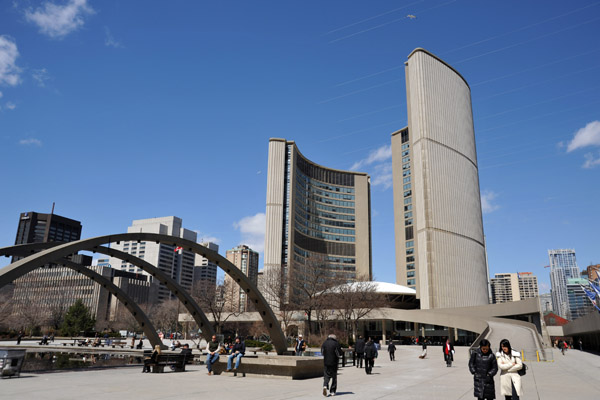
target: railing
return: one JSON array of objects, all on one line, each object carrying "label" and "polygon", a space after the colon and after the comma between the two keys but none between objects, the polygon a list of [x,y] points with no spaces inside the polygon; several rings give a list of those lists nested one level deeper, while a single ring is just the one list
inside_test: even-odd
[{"label": "railing", "polygon": [[520,354],[521,352],[521,357],[524,362],[554,362],[553,350],[548,348],[541,351],[534,349],[521,349]]}]

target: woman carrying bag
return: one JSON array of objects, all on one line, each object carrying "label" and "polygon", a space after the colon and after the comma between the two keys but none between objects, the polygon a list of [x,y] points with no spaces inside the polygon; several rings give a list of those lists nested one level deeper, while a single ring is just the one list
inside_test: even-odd
[{"label": "woman carrying bag", "polygon": [[512,349],[510,343],[507,339],[503,339],[500,343],[500,351],[496,354],[498,366],[501,372],[501,377],[500,381],[501,387],[501,395],[505,396],[505,400],[518,400],[522,393],[521,377],[518,372],[523,368],[523,363],[520,354]]}]

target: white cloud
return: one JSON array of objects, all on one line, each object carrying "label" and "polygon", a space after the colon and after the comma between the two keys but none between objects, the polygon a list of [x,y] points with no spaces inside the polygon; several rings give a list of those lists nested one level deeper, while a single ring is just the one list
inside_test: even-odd
[{"label": "white cloud", "polygon": [[22,145],[29,145],[42,146],[42,142],[38,139],[32,138],[28,138],[30,139],[24,139],[19,141],[19,144]]},{"label": "white cloud", "polygon": [[117,48],[123,48],[124,46],[118,41],[117,41],[111,33],[108,27],[104,26],[105,34],[105,46]]},{"label": "white cloud", "polygon": [[384,189],[389,189],[393,183],[393,179],[392,164],[390,161],[389,163],[385,163],[375,166],[374,170],[371,175],[371,184],[374,186],[383,186]]},{"label": "white cloud", "polygon": [[242,219],[234,224],[235,229],[240,231],[242,238],[241,244],[242,243],[247,245],[254,250],[261,253],[264,251],[265,232],[266,222],[266,217],[264,213],[258,213],[254,215],[242,218]]},{"label": "white cloud", "polygon": [[600,165],[600,152],[598,158],[595,158],[593,153],[588,153],[584,156],[586,160],[582,167],[588,169]]},{"label": "white cloud", "polygon": [[36,69],[32,70],[31,76],[37,83],[39,87],[45,87],[45,82],[50,79],[48,72],[45,68],[41,68],[43,69]]},{"label": "white cloud", "polygon": [[18,58],[19,54],[16,43],[13,39],[5,35],[0,35],[0,84],[3,84],[11,86],[15,86],[20,83],[20,77],[21,69],[16,64],[16,59]]},{"label": "white cloud", "polygon": [[200,243],[211,242],[216,244],[220,244],[221,240],[221,239],[218,238],[209,234],[204,233],[198,230],[194,230],[194,231],[197,235],[197,239],[198,243]]},{"label": "white cloud", "polygon": [[87,0],[68,0],[66,4],[62,5],[55,4],[51,2],[46,2],[40,7],[35,10],[29,9],[25,11],[25,19],[37,25],[41,33],[45,34],[53,38],[61,39],[84,24],[84,17],[94,13],[94,10],[87,4]]},{"label": "white cloud", "polygon": [[382,162],[388,160],[392,155],[391,145],[385,145],[370,152],[366,158],[354,163],[350,169],[354,171],[364,166],[370,165],[376,162]]},{"label": "white cloud", "polygon": [[570,152],[579,148],[590,146],[600,146],[600,121],[595,120],[589,123],[583,128],[579,129],[574,135],[574,137],[568,145],[567,152]]},{"label": "white cloud", "polygon": [[6,108],[10,110],[12,110],[16,109],[16,104],[15,104],[11,102],[7,102],[5,105]]},{"label": "white cloud", "polygon": [[497,194],[492,191],[484,191],[481,195],[481,201],[482,211],[484,214],[493,212],[499,208],[501,208],[496,204],[494,204],[494,200],[496,199],[497,195]]}]

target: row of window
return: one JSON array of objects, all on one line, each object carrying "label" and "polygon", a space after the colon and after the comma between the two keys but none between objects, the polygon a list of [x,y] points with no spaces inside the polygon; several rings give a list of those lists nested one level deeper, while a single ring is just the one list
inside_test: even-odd
[{"label": "row of window", "polygon": [[355,203],[354,202],[339,200],[334,200],[324,197],[322,197],[312,193],[307,193],[299,190],[297,194],[299,198],[301,198],[303,202],[308,203],[310,200],[320,202],[325,204],[329,204],[342,206],[349,207],[354,207]]},{"label": "row of window", "polygon": [[297,223],[295,223],[295,228],[300,232],[306,235],[317,238],[322,239],[334,241],[347,242],[355,242],[355,238],[352,236],[342,236],[325,234],[321,232],[317,232],[304,227]]},{"label": "row of window", "polygon": [[296,214],[295,220],[301,225],[313,230],[318,231],[330,233],[336,233],[346,235],[355,235],[355,230],[351,229],[332,228],[330,227],[308,222],[308,221],[303,220]]},{"label": "row of window", "polygon": [[322,189],[331,191],[335,192],[346,193],[354,193],[354,188],[350,187],[340,187],[336,186],[320,181],[310,178],[298,170],[296,172],[297,176],[303,180],[307,184],[314,187],[318,187]]},{"label": "row of window", "polygon": [[337,207],[329,206],[318,203],[309,203],[307,206],[300,201],[296,201],[296,205],[302,208],[304,211],[314,213],[313,211],[315,208],[319,210],[334,212],[346,214],[354,214],[355,210],[352,208]]},{"label": "row of window", "polygon": [[346,192],[339,192],[341,191],[334,192],[322,190],[321,191],[320,186],[316,187],[309,184],[300,177],[297,177],[296,181],[297,181],[296,187],[301,191],[305,193],[311,192],[312,193],[327,197],[335,198],[345,200],[354,200],[355,196]]},{"label": "row of window", "polygon": [[295,212],[299,214],[307,219],[310,219],[311,215],[317,215],[315,216],[336,220],[355,221],[355,215],[335,214],[331,214],[314,210],[309,211],[313,214],[309,214],[304,208],[296,207]]}]

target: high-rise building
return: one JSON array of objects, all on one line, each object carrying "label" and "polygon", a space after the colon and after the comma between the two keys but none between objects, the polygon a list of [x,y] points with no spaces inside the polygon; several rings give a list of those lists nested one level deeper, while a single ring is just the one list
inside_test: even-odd
[{"label": "high-rise building", "polygon": [[593,291],[590,287],[588,279],[570,278],[567,281],[567,293],[570,319],[573,320],[588,314],[594,310],[594,307],[582,287],[584,287],[589,290]]},{"label": "high-rise building", "polygon": [[301,269],[318,269],[349,281],[364,277],[370,279],[372,275],[370,211],[370,177],[364,173],[337,170],[318,165],[302,155],[294,142],[283,139],[271,139],[269,143],[264,271],[267,275],[281,274],[280,282],[288,296],[292,294],[290,278],[301,274]]},{"label": "high-rise building", "polygon": [[595,264],[597,265],[591,265],[587,267],[587,279],[588,279],[595,282],[599,281],[600,273],[600,264]]},{"label": "high-rise building", "polygon": [[[111,247],[145,260],[161,270],[169,276],[185,289],[191,292],[193,281],[195,258],[195,253],[167,244],[142,241],[125,241],[111,244]],[[143,232],[170,235],[193,241],[196,241],[197,236],[196,232],[183,228],[181,219],[174,216],[135,220],[126,232],[131,233]],[[133,273],[148,275],[151,283],[155,283],[152,276],[145,271],[126,261],[111,257],[110,265],[114,268]],[[157,301],[161,301],[175,297],[166,286],[159,284]]]},{"label": "high-rise building", "polygon": [[519,290],[520,297],[522,300],[525,299],[539,297],[539,291],[537,277],[531,272],[523,272],[519,273],[518,272]]},{"label": "high-rise building", "polygon": [[495,274],[495,277],[490,280],[492,295],[492,303],[498,303],[523,300],[523,299],[538,297],[538,291],[537,278],[530,272],[526,272],[522,273],[509,273]]},{"label": "high-rise building", "polygon": [[551,293],[543,293],[545,294],[540,294],[539,298],[540,302],[541,311],[544,313],[551,312],[553,311],[552,302],[552,298]]},{"label": "high-rise building", "polygon": [[567,287],[567,279],[580,278],[580,272],[577,266],[575,252],[573,249],[556,249],[554,250],[548,250],[550,265],[550,273],[552,293],[552,299],[554,312],[561,317],[568,319],[570,318],[569,309]]},{"label": "high-rise building", "polygon": [[488,273],[485,250],[477,159],[469,85],[459,73],[441,59],[423,49],[417,48],[409,55],[405,70],[407,94],[408,126],[392,134],[392,154],[394,197],[397,283],[415,289],[422,309],[472,306],[488,304]]},{"label": "high-rise building", "polygon": [[[226,251],[226,259],[229,261],[241,270],[245,275],[249,277],[250,281],[256,286],[258,282],[259,253],[253,250],[246,245],[240,245],[232,249]],[[231,285],[230,289],[234,287],[237,289],[231,299],[226,299],[230,302],[229,309],[235,312],[243,312],[248,311],[248,298],[246,292],[227,274],[225,278],[226,286]]]},{"label": "high-rise building", "polygon": [[[208,286],[215,287],[217,279],[217,272],[218,266],[204,257],[196,253],[193,277],[193,286],[202,288]],[[205,247],[218,253],[219,248],[218,244],[211,242],[200,243]]]},{"label": "high-rise building", "polygon": [[[20,214],[19,222],[15,241],[15,245],[34,243],[51,242],[67,242],[79,240],[81,236],[82,226],[80,222],[75,220],[60,216],[52,213],[48,214],[33,212],[26,212]],[[12,258],[12,262],[17,261],[23,257],[16,256]]]}]

